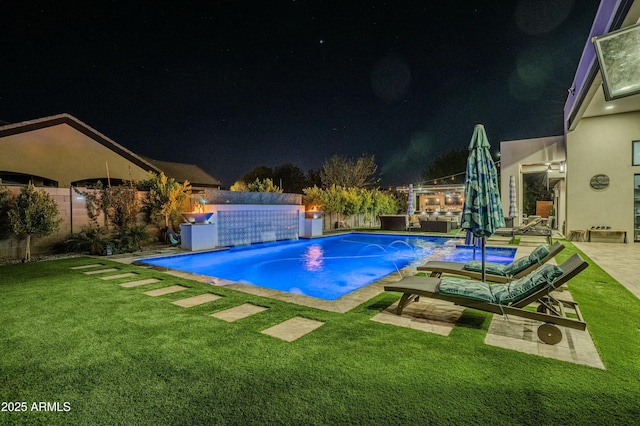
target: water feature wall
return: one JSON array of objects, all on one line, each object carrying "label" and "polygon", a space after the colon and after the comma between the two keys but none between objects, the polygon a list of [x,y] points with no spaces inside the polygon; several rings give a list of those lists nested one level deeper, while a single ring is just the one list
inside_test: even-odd
[{"label": "water feature wall", "polygon": [[249,244],[257,242],[264,242],[289,239],[297,239],[300,234],[299,222],[300,218],[299,211],[274,209],[239,210],[219,211],[218,218],[218,229],[219,245],[226,246]]},{"label": "water feature wall", "polygon": [[255,205],[233,204],[204,204],[204,211],[214,213],[212,222],[216,227],[216,233],[217,237],[216,246],[232,246],[291,239],[296,239],[304,233],[305,206],[301,205]]}]

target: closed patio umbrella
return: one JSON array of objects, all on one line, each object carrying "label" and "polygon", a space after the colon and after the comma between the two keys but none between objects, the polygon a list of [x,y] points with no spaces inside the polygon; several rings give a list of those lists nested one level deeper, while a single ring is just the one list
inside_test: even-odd
[{"label": "closed patio umbrella", "polygon": [[414,197],[413,192],[413,185],[409,183],[408,190],[408,200],[407,204],[408,226],[408,230],[411,231],[412,225],[411,220],[411,216],[414,214],[415,210],[413,200]]},{"label": "closed patio umbrella", "polygon": [[473,260],[476,260],[476,249],[481,246],[481,238],[479,238],[475,237],[471,231],[467,230],[466,232],[465,241],[465,245],[468,246],[472,246],[473,248]]},{"label": "closed patio umbrella", "polygon": [[510,200],[509,209],[509,213],[508,217],[514,219],[517,215],[518,211],[516,201],[516,194],[515,179],[513,175],[510,176],[509,189]]},{"label": "closed patio umbrella", "polygon": [[465,181],[465,199],[462,216],[461,228],[468,230],[476,237],[481,238],[482,264],[482,281],[485,281],[485,252],[486,238],[492,235],[496,229],[505,226],[504,216],[500,200],[497,179],[497,170],[490,153],[490,145],[483,125],[479,124],[475,126],[469,148]]}]

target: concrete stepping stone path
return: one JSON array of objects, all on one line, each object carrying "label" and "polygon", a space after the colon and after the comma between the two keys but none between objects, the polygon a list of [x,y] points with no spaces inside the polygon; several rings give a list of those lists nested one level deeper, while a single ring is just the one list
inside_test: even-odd
[{"label": "concrete stepping stone path", "polygon": [[179,285],[175,285],[173,286],[165,287],[145,292],[143,293],[146,295],[153,297],[161,296],[185,290],[188,288]]},{"label": "concrete stepping stone path", "polygon": [[75,270],[77,270],[88,269],[98,267],[104,267],[104,265],[102,264],[87,264],[89,265],[84,265],[74,266],[69,269]]},{"label": "concrete stepping stone path", "polygon": [[139,274],[130,272],[131,273],[125,273],[100,277],[101,280],[113,280],[117,279],[133,277],[138,276],[138,275]]},{"label": "concrete stepping stone path", "polygon": [[129,282],[124,283],[120,284],[121,287],[126,288],[132,288],[136,287],[153,283],[159,282],[162,280],[154,278],[153,278],[149,278],[147,279]]},{"label": "concrete stepping stone path", "polygon": [[438,334],[444,336],[448,336],[455,326],[464,311],[464,307],[457,306],[445,301],[429,300],[422,300],[410,304],[404,310],[402,316],[398,316],[396,312],[398,301],[370,319],[373,321]]},{"label": "concrete stepping stone path", "polygon": [[323,325],[325,322],[299,317],[295,317],[262,331],[261,333],[290,342],[294,341],[313,331]]},{"label": "concrete stepping stone path", "polygon": [[220,299],[222,297],[211,293],[206,293],[200,295],[184,299],[178,300],[171,303],[185,308],[189,308]]},{"label": "concrete stepping stone path", "polygon": [[233,322],[246,317],[259,313],[268,309],[264,307],[255,305],[248,303],[247,303],[219,312],[213,314],[210,316],[229,322]]},{"label": "concrete stepping stone path", "polygon": [[120,269],[114,268],[105,268],[107,269],[93,270],[84,272],[84,274],[88,275],[101,274],[101,273],[114,272],[118,271]]}]

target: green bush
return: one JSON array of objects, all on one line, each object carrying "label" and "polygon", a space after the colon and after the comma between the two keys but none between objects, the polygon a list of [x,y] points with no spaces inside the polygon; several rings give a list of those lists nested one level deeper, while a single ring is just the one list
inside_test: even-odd
[{"label": "green bush", "polygon": [[104,227],[94,226],[90,226],[82,227],[80,232],[72,234],[64,241],[58,245],[58,251],[74,253],[87,253],[93,255],[105,255],[107,252],[107,247],[111,247],[113,253],[130,253],[142,250],[142,246],[150,241],[151,237],[145,225],[134,225],[121,230],[111,231]]},{"label": "green bush", "polygon": [[94,225],[82,227],[81,232],[71,234],[65,241],[60,244],[60,248],[62,251],[74,253],[88,253],[92,255],[102,255],[106,254],[106,248],[109,244],[113,247],[114,242],[110,232],[104,227],[95,226]]}]

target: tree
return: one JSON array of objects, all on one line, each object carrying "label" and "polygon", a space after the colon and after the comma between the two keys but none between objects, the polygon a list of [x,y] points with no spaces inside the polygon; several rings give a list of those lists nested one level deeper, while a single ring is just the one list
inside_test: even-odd
[{"label": "tree", "polygon": [[268,178],[261,180],[257,177],[255,181],[247,185],[248,191],[251,192],[261,192],[282,193],[282,189],[274,185],[272,180]]},{"label": "tree", "polygon": [[464,148],[455,148],[450,151],[434,159],[423,171],[422,176],[425,181],[432,181],[436,184],[436,180],[446,177],[449,177],[446,182],[438,181],[437,184],[447,183],[452,184],[456,183],[460,184],[464,184],[467,159],[469,154],[468,149]]},{"label": "tree", "polygon": [[301,168],[291,163],[288,163],[275,167],[273,171],[273,180],[275,184],[279,184],[284,192],[291,193],[302,193],[304,188],[309,187],[307,178]]},{"label": "tree", "polygon": [[305,206],[306,210],[315,210],[320,208],[324,208],[325,196],[325,191],[317,186],[314,185],[313,187],[305,188],[303,191],[303,202]]},{"label": "tree", "polygon": [[356,160],[336,155],[324,162],[320,174],[323,187],[329,188],[334,185],[346,188],[352,188],[350,187],[361,188],[371,186],[379,182],[375,177],[377,166],[373,155],[369,156],[363,155]]},{"label": "tree", "polygon": [[81,191],[74,187],[74,191],[84,197],[87,214],[92,227],[99,227],[98,220],[100,214],[103,214],[104,220],[104,225],[107,230],[109,227],[109,216],[108,212],[109,208],[109,197],[101,181],[98,181],[92,191]]},{"label": "tree", "polygon": [[265,166],[256,166],[250,171],[243,175],[239,180],[247,184],[253,183],[257,179],[263,180],[269,178],[273,178],[274,172],[272,168]]},{"label": "tree", "polygon": [[162,172],[159,174],[150,173],[150,177],[144,182],[143,187],[149,188],[144,204],[151,221],[162,227],[164,226],[165,231],[169,229],[172,222],[179,220],[180,212],[183,211],[191,193],[191,185],[187,180],[182,184],[176,181],[172,178],[167,178]]},{"label": "tree", "polygon": [[247,192],[248,190],[248,184],[241,180],[237,180],[230,188],[230,191],[239,192]]},{"label": "tree", "polygon": [[106,188],[104,198],[108,199],[107,208],[108,216],[111,222],[118,230],[121,233],[128,229],[136,226],[138,212],[140,211],[138,199],[138,191],[132,181],[125,181],[122,185]]},{"label": "tree", "polygon": [[31,261],[31,256],[30,245],[32,237],[39,237],[51,235],[59,229],[61,221],[59,217],[59,211],[55,201],[46,191],[36,191],[33,185],[29,185],[21,189],[21,193],[16,198],[14,208],[9,212],[9,216],[12,232],[20,238],[26,238],[25,256],[24,261]]},{"label": "tree", "polygon": [[317,170],[309,169],[306,176],[307,184],[310,187],[316,186],[318,187],[322,186],[321,171]]},{"label": "tree", "polygon": [[8,213],[12,208],[12,198],[10,193],[4,186],[0,186],[0,240],[3,240],[9,238],[11,234],[9,217]]}]

